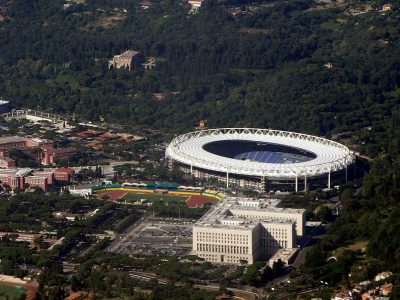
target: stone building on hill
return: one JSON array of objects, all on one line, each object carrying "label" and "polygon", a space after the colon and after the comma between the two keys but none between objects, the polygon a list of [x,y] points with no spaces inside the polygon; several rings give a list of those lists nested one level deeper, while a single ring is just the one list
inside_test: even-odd
[{"label": "stone building on hill", "polygon": [[113,59],[108,61],[108,68],[111,69],[120,69],[122,68],[130,70],[133,68],[137,60],[139,59],[140,53],[136,51],[131,50],[127,50],[121,54],[117,55],[114,56]]}]

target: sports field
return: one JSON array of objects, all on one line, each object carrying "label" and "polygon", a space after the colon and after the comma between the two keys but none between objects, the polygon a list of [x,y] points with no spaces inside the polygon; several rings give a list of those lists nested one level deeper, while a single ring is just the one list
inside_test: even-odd
[{"label": "sports field", "polygon": [[107,199],[113,201],[117,201],[121,203],[125,202],[128,203],[146,203],[151,202],[164,201],[172,204],[185,203],[187,207],[194,208],[202,208],[205,204],[210,203],[217,201],[215,198],[209,196],[203,195],[198,195],[186,196],[162,194],[154,194],[142,193],[144,194],[122,191],[109,191],[97,194],[97,199]]},{"label": "sports field", "polygon": [[183,196],[168,195],[162,194],[141,194],[131,193],[127,193],[121,198],[123,199],[130,202],[140,202],[142,199],[146,199],[142,201],[147,201],[151,202],[160,200],[182,202],[186,201],[189,197]]},{"label": "sports field", "polygon": [[22,294],[27,293],[27,290],[24,288],[18,286],[14,286],[0,285],[0,299],[12,299],[17,298]]}]

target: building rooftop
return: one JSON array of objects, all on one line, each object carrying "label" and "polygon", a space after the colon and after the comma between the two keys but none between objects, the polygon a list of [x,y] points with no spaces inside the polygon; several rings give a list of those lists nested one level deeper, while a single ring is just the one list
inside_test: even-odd
[{"label": "building rooftop", "polygon": [[17,136],[6,136],[4,137],[0,137],[0,145],[2,144],[15,143],[24,142],[25,140],[25,138]]},{"label": "building rooftop", "polygon": [[28,168],[9,168],[7,169],[0,169],[0,175],[4,175],[16,177],[23,177],[32,172],[32,169]]},{"label": "building rooftop", "polygon": [[128,59],[133,57],[139,54],[140,52],[132,50],[128,50],[119,55],[114,56],[116,57],[123,58],[128,58]]},{"label": "building rooftop", "polygon": [[35,137],[29,139],[32,141],[38,143],[50,143],[52,142],[46,139],[43,139]]},{"label": "building rooftop", "polygon": [[45,152],[49,154],[65,154],[74,152],[77,150],[74,148],[69,147],[67,148],[59,148],[47,147],[43,149],[45,150]]},{"label": "building rooftop", "polygon": [[[236,229],[246,229],[253,228],[260,223],[287,224],[291,224],[296,223],[292,220],[290,220],[274,217],[274,213],[282,213],[290,215],[295,214],[303,214],[305,210],[278,207],[281,201],[278,199],[250,198],[230,197],[226,197],[206,213],[201,219],[196,222],[195,226],[204,227],[215,227],[217,228],[224,227]],[[258,213],[251,217],[242,215],[249,211]]]},{"label": "building rooftop", "polygon": [[14,160],[8,157],[2,157],[1,159],[0,157],[0,161],[4,161],[9,162],[15,161]]},{"label": "building rooftop", "polygon": [[66,173],[71,174],[75,172],[74,169],[68,168],[58,168],[54,171],[57,173],[57,172],[62,173]]}]

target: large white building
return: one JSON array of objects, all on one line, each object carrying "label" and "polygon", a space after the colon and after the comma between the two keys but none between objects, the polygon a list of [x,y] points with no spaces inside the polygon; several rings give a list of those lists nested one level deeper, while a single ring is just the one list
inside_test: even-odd
[{"label": "large white building", "polygon": [[232,264],[243,263],[251,264],[259,260],[265,260],[270,258],[280,249],[290,249],[295,248],[296,238],[303,235],[305,223],[305,211],[301,209],[279,208],[280,200],[276,199],[262,199],[246,198],[228,197],[222,200],[193,225],[193,253],[207,261]]}]

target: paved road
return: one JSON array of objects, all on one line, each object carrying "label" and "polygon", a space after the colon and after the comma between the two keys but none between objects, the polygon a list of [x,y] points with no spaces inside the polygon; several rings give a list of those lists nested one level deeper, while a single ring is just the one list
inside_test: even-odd
[{"label": "paved road", "polygon": [[[249,297],[251,298],[249,299],[257,300],[262,298],[256,293],[250,291],[238,289],[236,288],[227,288],[227,290],[234,292],[232,293],[237,293],[245,295]],[[220,288],[220,286],[210,285],[194,285],[195,288],[199,288],[209,290],[219,290]]]},{"label": "paved road", "polygon": [[314,288],[309,288],[299,291],[287,294],[280,296],[275,296],[274,299],[288,299],[289,296],[293,296],[294,295],[299,296],[297,295],[302,295],[317,291],[327,287],[324,285],[319,286]]},{"label": "paved road", "polygon": [[[151,281],[149,280],[155,279],[161,284],[167,284],[168,280],[167,280],[163,278],[154,273],[140,271],[132,270],[128,272],[131,277],[146,281]],[[247,299],[251,299],[256,300],[261,299],[261,298],[257,293],[250,291],[234,288],[227,288],[228,290],[233,292],[238,295],[235,296],[245,295],[248,296]],[[219,290],[221,286],[217,285],[194,285],[193,287],[202,289],[211,290]],[[242,297],[238,297],[236,298],[240,298]]]},{"label": "paved road", "polygon": [[[97,165],[99,166],[102,168],[103,174],[105,177],[109,177],[114,175],[114,167],[117,166],[127,164],[137,165],[138,163],[139,162],[135,161],[131,160],[133,161],[111,161],[110,160],[109,165]],[[96,168],[97,164],[93,166],[89,166],[73,167],[76,172],[80,172],[80,170],[89,168],[90,167],[93,169]]]},{"label": "paved road", "polygon": [[[153,279],[157,280],[159,284],[167,284],[168,281],[153,273],[152,273],[133,270],[128,272],[129,274],[132,278],[136,278],[145,281],[149,281]],[[250,299],[257,300],[262,298],[258,295],[258,294],[251,291],[244,290],[235,288],[226,288],[230,291],[231,291],[236,294],[237,295],[235,295],[237,299],[245,299],[239,296],[243,295],[247,296],[246,299]],[[221,289],[219,285],[194,285],[193,287],[201,289],[212,290],[217,290]]]},{"label": "paved road", "polygon": [[130,276],[130,277],[139,279],[145,281],[149,281],[153,279],[157,280],[159,284],[167,284],[168,281],[153,273],[138,271],[133,270],[128,272]]},{"label": "paved road", "polygon": [[130,226],[127,230],[120,234],[118,234],[111,244],[110,244],[106,250],[106,251],[113,252],[117,252],[121,250],[127,246],[133,238],[137,237],[139,232],[141,231],[146,224],[147,219],[152,215],[148,214],[150,215],[145,215],[139,220]]},{"label": "paved road", "polygon": [[312,247],[322,239],[325,235],[326,234],[322,234],[316,235],[321,229],[322,228],[313,228],[310,233],[307,234],[301,244],[301,249],[296,258],[293,264],[293,267],[297,268],[304,264],[307,253],[311,251]]}]

